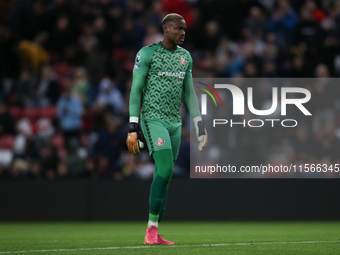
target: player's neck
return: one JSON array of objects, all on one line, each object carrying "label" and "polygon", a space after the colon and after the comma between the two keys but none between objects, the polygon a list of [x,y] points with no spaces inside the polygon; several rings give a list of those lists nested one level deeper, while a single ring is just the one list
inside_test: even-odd
[{"label": "player's neck", "polygon": [[162,42],[161,40],[161,44],[165,47],[170,50],[174,50],[177,49],[177,44],[174,43],[169,41],[164,38]]}]

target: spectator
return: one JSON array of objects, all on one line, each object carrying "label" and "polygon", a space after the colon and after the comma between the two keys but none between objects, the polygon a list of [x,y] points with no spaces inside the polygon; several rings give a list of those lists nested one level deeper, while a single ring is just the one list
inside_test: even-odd
[{"label": "spectator", "polygon": [[23,145],[21,146],[25,147],[23,149],[19,151],[15,151],[15,157],[18,158],[24,159],[25,161],[32,162],[38,160],[39,160],[40,157],[39,152],[34,139],[32,138],[28,138],[23,140]]},{"label": "spectator", "polygon": [[0,179],[6,179],[10,178],[10,175],[8,171],[5,166],[4,166],[0,164]]},{"label": "spectator", "polygon": [[[86,133],[87,134],[91,133],[94,129],[95,121],[95,115],[96,117],[95,111],[91,110],[89,106],[90,105],[85,104],[84,107],[84,112],[82,118],[82,132]],[[98,124],[100,123],[95,123]]]},{"label": "spectator", "polygon": [[138,166],[136,170],[136,174],[140,179],[145,180],[151,180],[154,173],[155,166],[154,164],[150,162],[150,159],[148,153],[144,152],[142,152],[139,156],[139,162]]},{"label": "spectator", "polygon": [[263,77],[272,78],[276,78],[280,76],[278,75],[276,65],[274,61],[268,61],[264,64],[263,69]]},{"label": "spectator", "polygon": [[138,177],[136,173],[138,165],[137,161],[137,157],[129,153],[127,154],[123,154],[122,157],[122,161],[124,165],[124,166],[121,172],[122,172],[123,178],[128,179],[138,179]]},{"label": "spectator", "polygon": [[149,14],[148,15],[148,22],[152,23],[153,24],[161,24],[163,18],[166,14],[166,13],[163,9],[162,1],[158,0],[157,1],[153,1],[151,5]]},{"label": "spectator", "polygon": [[305,63],[304,58],[300,56],[296,56],[293,60],[292,67],[292,72],[291,77],[297,78],[301,78],[310,77],[309,73],[308,72],[306,66],[305,68]]},{"label": "spectator", "polygon": [[108,28],[107,27],[106,22],[104,18],[100,16],[94,20],[94,35],[97,39],[99,42],[100,47],[104,52],[108,52],[110,51],[112,47],[112,43],[111,34]]},{"label": "spectator", "polygon": [[44,106],[52,104],[55,105],[60,95],[60,91],[59,86],[56,75],[53,71],[51,67],[52,66],[46,65],[42,67],[41,74],[40,82],[39,82],[37,90],[37,94],[39,101],[39,105]]},{"label": "spectator", "polygon": [[65,162],[61,161],[58,165],[57,170],[58,175],[57,178],[63,180],[63,179],[67,179],[69,177],[69,173],[67,165]]},{"label": "spectator", "polygon": [[93,158],[89,157],[86,160],[85,165],[85,169],[83,173],[81,175],[82,178],[86,178],[95,179],[97,178],[96,169],[95,160]]},{"label": "spectator", "polygon": [[313,113],[313,131],[319,131],[324,128],[325,125],[334,121],[334,104],[338,94],[337,89],[337,84],[332,83],[332,81],[329,77],[329,70],[325,64],[319,64],[315,70],[315,74],[318,79],[313,80],[312,86],[310,89],[312,96],[310,102]]},{"label": "spectator", "polygon": [[233,53],[230,50],[225,53],[226,55],[226,61],[224,64],[224,69],[226,70],[229,77],[234,77],[240,74],[242,71],[244,64],[243,59],[239,56],[237,54]]},{"label": "spectator", "polygon": [[31,179],[39,181],[42,181],[44,178],[41,165],[39,161],[35,161],[30,164],[30,168],[26,173],[25,179]]},{"label": "spectator", "polygon": [[49,62],[50,58],[48,54],[44,48],[37,44],[29,41],[27,40],[23,40],[18,44],[19,54],[21,62],[21,66],[24,68],[29,68],[33,71],[34,75],[38,73],[39,69],[43,64],[47,64]]},{"label": "spectator", "polygon": [[258,71],[256,66],[253,61],[249,61],[245,63],[244,68],[244,76],[247,78],[254,78],[259,76]]},{"label": "spectator", "polygon": [[103,156],[99,155],[98,158],[98,166],[96,167],[96,171],[98,178],[103,179],[112,177],[112,175],[114,171],[112,165],[108,159],[109,158],[107,158]]},{"label": "spectator", "polygon": [[62,57],[65,44],[66,45],[73,44],[76,40],[74,32],[71,27],[69,23],[69,17],[67,16],[60,16],[56,22],[55,27],[55,28],[51,35],[49,44],[51,49],[59,55],[59,57]]},{"label": "spectator", "polygon": [[277,58],[278,52],[278,47],[276,41],[276,37],[274,33],[268,33],[265,38],[266,43],[265,46],[263,54],[263,58],[266,60],[274,60]]},{"label": "spectator", "polygon": [[96,103],[101,103],[112,107],[117,114],[123,113],[122,112],[124,105],[124,101],[122,93],[117,89],[112,81],[108,78],[104,78],[100,83],[100,92],[96,100],[98,102]]},{"label": "spectator", "polygon": [[43,169],[45,177],[48,179],[55,179],[57,174],[57,168],[59,160],[59,156],[58,156],[56,148],[53,145],[49,144],[42,148],[41,155],[41,168]]},{"label": "spectator", "polygon": [[58,117],[64,138],[64,143],[67,147],[69,141],[72,137],[76,138],[79,144],[82,124],[82,105],[80,100],[76,96],[71,93],[71,87],[66,87],[62,95],[59,99],[57,103],[57,117]]},{"label": "spectator", "polygon": [[34,78],[29,70],[22,70],[20,74],[20,78],[18,82],[16,84],[16,91],[17,103],[22,106],[24,106],[28,105],[33,95],[35,87]]},{"label": "spectator", "polygon": [[85,68],[79,67],[75,69],[75,80],[73,86],[72,92],[79,97],[83,104],[87,104],[89,100],[88,95],[89,97],[89,90],[90,86],[89,82],[87,78],[87,72]]},{"label": "spectator", "polygon": [[204,50],[210,50],[212,51],[216,49],[219,43],[220,37],[220,28],[219,24],[215,21],[210,21],[205,25],[204,35],[201,41],[201,48]]},{"label": "spectator", "polygon": [[302,125],[298,127],[297,128],[294,136],[292,139],[292,143],[294,151],[294,160],[298,163],[309,162],[316,159],[318,154],[319,154],[319,147],[317,142],[313,136],[310,131],[311,131],[307,126],[303,125]]},{"label": "spectator", "polygon": [[340,149],[340,141],[335,134],[335,128],[334,124],[330,122],[326,124],[322,132],[322,137],[320,143],[320,154],[319,154],[322,159],[327,158],[333,163],[335,163],[335,162],[339,157],[338,153]]},{"label": "spectator", "polygon": [[153,24],[149,24],[147,27],[146,32],[146,38],[145,36],[143,46],[147,46],[153,44],[162,40],[163,38],[163,36],[159,31],[157,26]]},{"label": "spectator", "polygon": [[296,28],[297,22],[297,16],[294,10],[292,9],[288,0],[279,0],[278,3],[278,7],[277,9],[272,16],[272,17],[269,23],[269,31],[274,32],[277,38],[277,42],[279,46],[284,47],[288,45],[292,42],[294,29]]},{"label": "spectator", "polygon": [[121,152],[125,149],[125,142],[124,135],[120,133],[122,133],[122,129],[120,129],[121,121],[117,117],[111,118],[106,120],[106,127],[99,132],[99,136],[94,148],[94,154],[100,156],[104,157],[109,161],[109,165],[114,167],[116,170],[121,168],[120,156]]},{"label": "spectator", "polygon": [[263,37],[267,30],[267,22],[265,18],[264,19],[263,14],[260,8],[256,6],[255,6],[250,9],[250,15],[248,19],[246,20],[245,25],[245,32],[246,34],[250,33],[251,36],[255,36],[257,38],[263,38]]},{"label": "spectator", "polygon": [[105,75],[106,69],[106,63],[104,62],[104,58],[98,44],[98,40],[93,36],[88,36],[83,40],[82,44],[84,52],[84,63],[88,73],[88,77],[90,84],[96,88],[98,88],[99,83],[104,75]]},{"label": "spectator", "polygon": [[8,111],[8,109],[7,104],[3,101],[1,102],[0,103],[0,136],[5,135],[11,134],[15,134],[16,132],[14,119]]},{"label": "spectator", "polygon": [[65,159],[64,157],[64,162],[66,165],[68,172],[69,176],[75,177],[79,176],[83,174],[85,170],[85,166],[83,158],[82,159],[78,153],[79,144],[77,139],[73,138],[71,138],[67,146],[67,153]]},{"label": "spectator", "polygon": [[312,13],[309,9],[305,8],[304,7],[301,11],[300,17],[301,17],[298,23],[296,30],[297,36],[296,34],[296,39],[297,43],[304,42],[307,46],[311,47],[315,47],[317,46],[319,30],[319,26],[317,22],[313,19]]},{"label": "spectator", "polygon": [[121,34],[121,47],[128,50],[133,50],[137,52],[142,46],[142,43],[145,35],[145,31],[143,26],[140,23],[129,18],[127,18],[124,23],[123,28],[123,30]]},{"label": "spectator", "polygon": [[25,160],[21,158],[16,158],[13,163],[10,171],[11,177],[15,179],[23,179],[27,174],[30,169],[31,166],[29,161]]},{"label": "spectator", "polygon": [[309,10],[311,13],[314,20],[319,22],[323,20],[326,16],[324,12],[321,10],[317,8],[315,1],[311,0],[307,0],[305,3],[305,8]]}]

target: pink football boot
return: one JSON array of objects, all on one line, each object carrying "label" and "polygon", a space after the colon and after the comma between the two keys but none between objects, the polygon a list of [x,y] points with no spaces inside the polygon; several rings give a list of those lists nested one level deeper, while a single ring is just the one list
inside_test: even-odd
[{"label": "pink football boot", "polygon": [[160,237],[163,235],[158,235],[158,240],[159,244],[164,245],[175,245],[175,243],[164,239],[165,238]]},{"label": "pink football boot", "polygon": [[159,244],[158,235],[158,228],[156,226],[152,226],[147,228],[144,242],[145,246],[147,244]]}]

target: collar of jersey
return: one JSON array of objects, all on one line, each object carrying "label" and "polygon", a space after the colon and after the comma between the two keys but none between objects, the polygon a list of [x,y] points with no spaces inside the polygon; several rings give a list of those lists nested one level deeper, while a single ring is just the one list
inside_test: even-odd
[{"label": "collar of jersey", "polygon": [[159,45],[165,49],[171,52],[173,52],[178,49],[178,45],[176,45],[176,49],[172,50],[164,46],[161,42],[162,41],[159,41]]}]

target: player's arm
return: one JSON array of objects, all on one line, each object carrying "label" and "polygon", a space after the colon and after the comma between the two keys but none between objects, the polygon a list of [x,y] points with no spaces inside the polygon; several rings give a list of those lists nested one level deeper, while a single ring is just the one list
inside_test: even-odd
[{"label": "player's arm", "polygon": [[134,65],[132,84],[130,95],[129,106],[129,117],[130,115],[129,123],[129,132],[127,136],[127,140],[126,141],[129,152],[135,155],[140,153],[140,148],[143,148],[144,146],[142,134],[139,127],[139,115],[142,98],[142,94],[146,79],[149,69],[149,63],[148,56],[143,49],[138,52],[135,61],[135,67]]},{"label": "player's arm", "polygon": [[194,88],[192,80],[192,60],[190,54],[190,61],[184,80],[183,88],[183,92],[185,103],[194,122],[196,133],[199,143],[198,149],[199,151],[203,151],[206,146],[208,138],[208,135],[203,122],[199,108],[199,106],[197,96],[195,91]]}]

